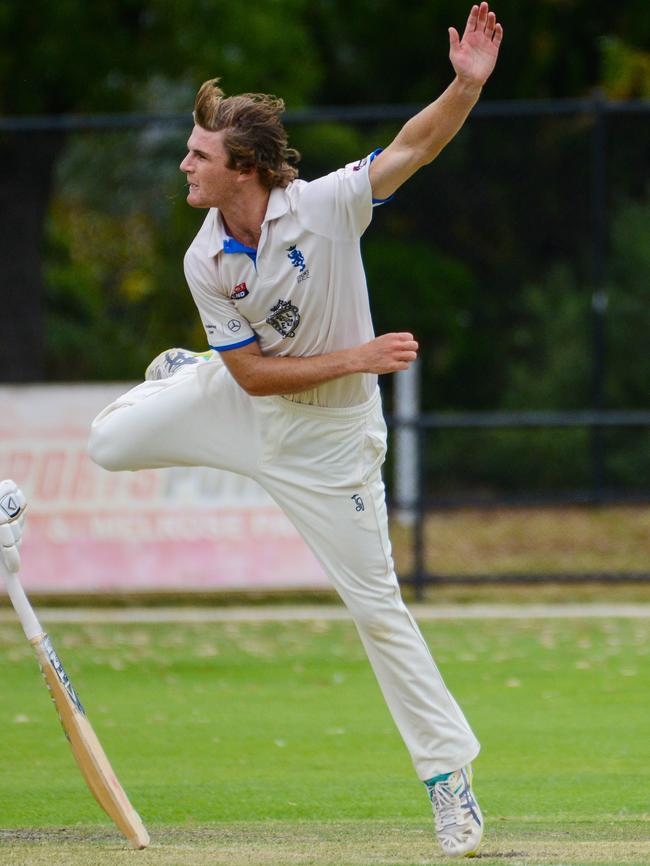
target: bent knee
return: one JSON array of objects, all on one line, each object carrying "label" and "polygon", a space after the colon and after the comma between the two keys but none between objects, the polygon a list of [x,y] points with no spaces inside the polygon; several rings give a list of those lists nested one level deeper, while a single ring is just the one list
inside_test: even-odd
[{"label": "bent knee", "polygon": [[128,451],[120,442],[120,438],[110,434],[105,426],[92,426],[87,448],[90,459],[105,470],[112,471],[121,471],[133,469]]}]

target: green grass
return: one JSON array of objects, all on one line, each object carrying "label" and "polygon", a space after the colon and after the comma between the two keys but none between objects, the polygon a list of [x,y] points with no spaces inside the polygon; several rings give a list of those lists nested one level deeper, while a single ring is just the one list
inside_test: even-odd
[{"label": "green grass", "polygon": [[[318,621],[307,623],[234,623],[188,626],[57,626],[51,637],[126,790],[152,832],[153,848],[139,854],[130,853],[87,791],[75,767],[29,647],[16,626],[0,626],[3,747],[0,766],[0,864],[80,864],[136,862],[162,864],[400,864],[438,862],[426,797],[382,700],[352,624]],[[650,739],[647,734],[650,705],[650,620],[500,621],[426,623],[423,629],[448,682],[483,742],[483,751],[475,766],[476,791],[486,815],[487,833],[481,863],[641,863],[650,861]]]}]

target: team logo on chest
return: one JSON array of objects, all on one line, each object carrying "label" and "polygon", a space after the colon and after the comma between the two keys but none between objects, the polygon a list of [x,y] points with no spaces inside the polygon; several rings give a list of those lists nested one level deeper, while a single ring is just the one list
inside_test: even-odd
[{"label": "team logo on chest", "polygon": [[234,287],[231,293],[230,298],[234,300],[238,300],[242,299],[248,295],[249,291],[247,287],[246,282],[242,282]]},{"label": "team logo on chest", "polygon": [[300,273],[297,278],[297,282],[299,283],[309,278],[310,274],[309,270],[306,266],[303,253],[296,247],[298,246],[294,244],[287,248],[288,257],[294,267],[298,269]]},{"label": "team logo on chest", "polygon": [[266,323],[272,326],[283,338],[288,337],[294,337],[301,319],[298,307],[293,304],[288,300],[279,299],[277,303],[270,309],[270,314],[266,319]]}]

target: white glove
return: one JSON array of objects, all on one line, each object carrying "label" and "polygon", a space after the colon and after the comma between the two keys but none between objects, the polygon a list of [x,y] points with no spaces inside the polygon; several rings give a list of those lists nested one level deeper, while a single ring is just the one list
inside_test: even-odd
[{"label": "white glove", "polygon": [[16,573],[20,567],[20,558],[19,549],[22,538],[26,504],[25,496],[12,480],[0,481],[0,549],[5,565],[9,572]]}]

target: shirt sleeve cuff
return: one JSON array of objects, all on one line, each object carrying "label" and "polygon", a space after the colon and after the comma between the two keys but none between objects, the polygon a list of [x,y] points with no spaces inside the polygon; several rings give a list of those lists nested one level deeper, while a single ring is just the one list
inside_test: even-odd
[{"label": "shirt sleeve cuff", "polygon": [[257,336],[254,335],[246,339],[236,343],[227,345],[219,346],[210,345],[211,349],[221,352],[230,350],[242,347],[251,343],[257,340]]},{"label": "shirt sleeve cuff", "polygon": [[[372,198],[372,206],[380,205],[386,203],[390,201],[394,198],[394,194],[384,199]],[[369,163],[371,163],[378,154],[382,152],[383,148],[378,146],[370,155]]]}]

